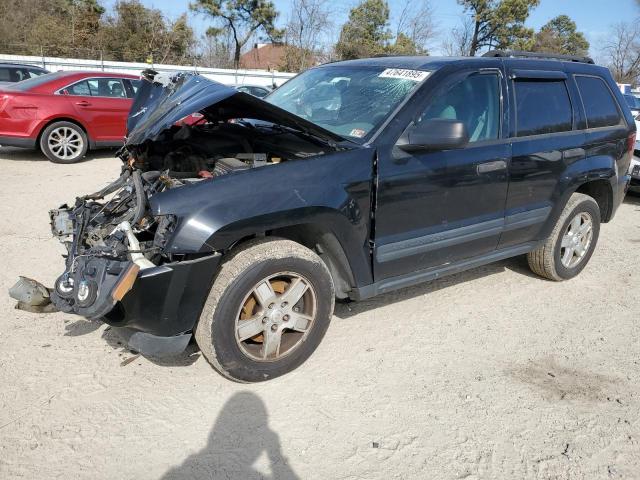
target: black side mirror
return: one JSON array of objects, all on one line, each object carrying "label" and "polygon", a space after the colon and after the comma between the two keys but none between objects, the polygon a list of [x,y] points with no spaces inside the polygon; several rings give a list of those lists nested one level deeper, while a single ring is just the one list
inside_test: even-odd
[{"label": "black side mirror", "polygon": [[466,145],[469,141],[469,137],[465,124],[461,121],[449,119],[431,119],[423,121],[418,124],[411,124],[398,140],[397,145],[400,149],[409,152],[415,151],[438,150],[444,150],[460,148]]}]

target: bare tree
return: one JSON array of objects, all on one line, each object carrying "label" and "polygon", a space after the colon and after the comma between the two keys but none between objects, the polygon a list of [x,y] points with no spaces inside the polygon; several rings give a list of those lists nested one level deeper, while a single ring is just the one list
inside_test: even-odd
[{"label": "bare tree", "polygon": [[220,33],[231,33],[234,43],[234,51],[233,55],[235,68],[239,67],[242,49],[254,38],[261,33],[265,34],[271,41],[279,41],[283,32],[275,26],[279,13],[271,0],[196,0],[188,5],[191,10],[211,19],[214,23],[206,32],[214,37]]},{"label": "bare tree", "polygon": [[289,70],[301,71],[316,63],[316,57],[321,49],[322,39],[332,28],[329,11],[329,0],[293,0],[290,16],[285,32],[285,41],[287,47],[284,69]]},{"label": "bare tree", "polygon": [[459,25],[453,28],[448,36],[444,40],[441,47],[446,56],[467,56],[470,50],[474,32],[474,21],[469,17],[465,16],[461,17]]},{"label": "bare tree", "polygon": [[433,18],[434,12],[430,0],[406,0],[398,18],[396,29],[396,39],[402,35],[406,36],[421,52],[428,52],[428,44],[434,39],[437,34]]},{"label": "bare tree", "polygon": [[202,36],[198,46],[199,54],[199,64],[205,67],[228,68],[233,68],[233,40],[229,32],[222,32],[217,35],[206,34]]},{"label": "bare tree", "polygon": [[609,67],[616,81],[622,83],[635,83],[640,75],[640,27],[636,21],[629,23],[619,23],[613,26],[602,49],[602,53],[605,62]]}]

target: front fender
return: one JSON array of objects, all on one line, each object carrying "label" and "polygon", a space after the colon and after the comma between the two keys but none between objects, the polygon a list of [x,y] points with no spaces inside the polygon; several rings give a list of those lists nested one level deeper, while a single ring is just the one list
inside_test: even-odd
[{"label": "front fender", "polygon": [[178,220],[176,228],[164,249],[169,253],[184,254],[224,251],[243,238],[275,229],[302,224],[317,224],[332,231],[343,247],[348,258],[364,258],[368,253],[372,173],[374,150],[369,147],[352,150],[240,171],[188,186],[173,189],[151,197],[150,204],[154,215],[174,214]]}]

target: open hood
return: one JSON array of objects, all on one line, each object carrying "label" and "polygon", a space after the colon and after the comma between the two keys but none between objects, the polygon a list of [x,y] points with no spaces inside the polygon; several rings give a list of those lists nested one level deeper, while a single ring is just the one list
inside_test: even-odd
[{"label": "open hood", "polygon": [[155,140],[162,132],[189,115],[199,112],[206,116],[209,121],[221,121],[236,118],[247,118],[266,121],[308,133],[331,143],[344,142],[346,139],[287,111],[260,99],[213,81],[207,79],[195,73],[183,72],[168,74],[159,73],[152,70],[144,70],[143,75],[144,80],[137,93],[127,121],[127,129],[126,146],[137,146],[148,140]]}]

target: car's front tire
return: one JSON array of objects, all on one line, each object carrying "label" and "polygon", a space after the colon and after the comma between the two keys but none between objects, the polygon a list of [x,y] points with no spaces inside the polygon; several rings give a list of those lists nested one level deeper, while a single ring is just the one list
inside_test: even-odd
[{"label": "car's front tire", "polygon": [[40,149],[51,162],[63,164],[68,164],[75,163],[85,156],[88,149],[88,140],[87,136],[81,127],[73,123],[64,121],[53,123],[44,129],[40,137]]},{"label": "car's front tire", "polygon": [[259,382],[280,376],[297,368],[313,353],[324,336],[333,313],[335,292],[331,276],[325,264],[314,252],[295,242],[283,239],[264,238],[250,241],[230,253],[218,272],[195,331],[195,338],[204,355],[214,368],[228,378],[242,382]]},{"label": "car's front tire", "polygon": [[599,235],[601,218],[598,203],[591,197],[584,194],[574,193],[568,201],[551,234],[545,243],[527,255],[529,266],[534,273],[555,281],[562,281],[575,277],[585,268],[595,249]]}]

